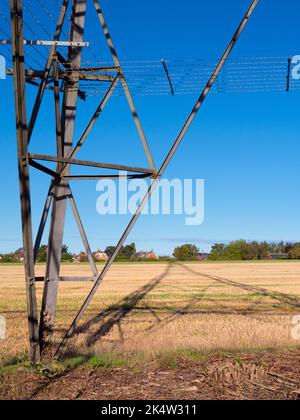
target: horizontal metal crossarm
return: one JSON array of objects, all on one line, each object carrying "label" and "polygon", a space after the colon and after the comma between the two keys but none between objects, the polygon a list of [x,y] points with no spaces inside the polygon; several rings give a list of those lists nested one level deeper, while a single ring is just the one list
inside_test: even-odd
[{"label": "horizontal metal crossarm", "polygon": [[[106,82],[113,82],[116,76],[105,74],[91,74],[92,72],[84,70],[78,69],[76,71],[78,75],[79,80],[83,81]],[[31,77],[29,78],[42,79],[44,76],[44,72],[39,70],[32,70],[30,69],[25,71],[26,78]],[[72,74],[67,71],[59,71],[59,78],[64,80],[69,78]],[[14,74],[13,69],[9,68],[5,71],[8,76],[13,76]],[[53,72],[48,72],[48,79],[54,78]],[[120,79],[123,76],[119,76]],[[95,70],[95,72],[97,71],[99,70]]]},{"label": "horizontal metal crossarm", "polygon": [[[88,81],[113,82],[116,76],[108,75],[106,72],[110,70],[111,71],[119,71],[119,69],[115,67],[105,68],[107,67],[93,67],[74,69],[70,66],[70,64],[62,55],[59,51],[56,51],[56,55],[60,64],[64,67],[65,71],[60,73],[60,78],[68,78],[75,73],[79,80]],[[105,72],[104,74],[92,74],[90,73]]]},{"label": "horizontal metal crossarm", "polygon": [[104,66],[99,67],[92,67],[80,68],[80,72],[91,72],[108,71],[115,71],[120,72],[121,68],[118,66]]},{"label": "horizontal metal crossarm", "polygon": [[[97,277],[66,277],[60,276],[59,279],[60,282],[95,282]],[[35,277],[35,281],[38,282],[44,282],[46,278],[42,277]],[[51,281],[51,279],[47,279],[46,281]]]},{"label": "horizontal metal crossarm", "polygon": [[[76,70],[76,71],[83,72],[90,72],[88,73],[95,72],[105,71],[104,72],[110,71],[114,72],[115,71],[120,72],[120,70],[121,70],[119,66],[99,66],[93,67],[95,66],[91,67],[81,67],[81,68]],[[65,59],[63,55],[58,51],[56,51],[56,54],[59,61],[61,65],[71,73],[74,71],[70,66],[70,64],[67,59]]]},{"label": "horizontal metal crossarm", "polygon": [[56,180],[60,180],[73,181],[71,180],[89,181],[105,179],[143,179],[152,178],[156,175],[152,173],[142,173],[122,175],[120,174],[114,174],[106,175],[108,174],[80,175],[72,175],[62,176],[60,173],[52,171],[51,169],[31,159],[29,161],[29,165],[52,177]]},{"label": "horizontal metal crossarm", "polygon": [[[38,79],[43,78],[44,74],[44,71],[39,70],[27,69],[25,72],[26,77],[30,77]],[[7,68],[6,70],[6,74],[9,76],[14,76],[14,70],[11,68]],[[53,73],[51,72],[48,73],[48,78],[52,78],[53,77]]]},{"label": "horizontal metal crossarm", "polygon": [[[64,163],[70,165],[75,165],[91,167],[99,168],[116,170],[132,172],[150,174],[154,175],[157,172],[148,168],[148,169],[123,165],[113,164],[109,164],[97,162],[82,160],[70,159],[44,155],[34,154],[29,154],[29,158],[32,164],[32,160],[38,160],[59,163]],[[59,174],[53,172],[57,175]]]},{"label": "horizontal metal crossarm", "polygon": [[[105,74],[94,74],[86,73],[79,71],[78,76],[80,80],[81,81],[108,82],[113,82],[114,80],[114,76],[109,75]],[[66,72],[65,74],[64,72],[63,75],[66,79],[67,75]],[[118,77],[121,78],[121,76]]]},{"label": "horizontal metal crossarm", "polygon": [[153,174],[137,174],[117,175],[119,174],[113,175],[106,175],[100,174],[102,175],[74,175],[62,176],[62,179],[70,181],[75,180],[79,180],[86,181],[90,180],[111,179],[144,179],[151,178],[155,175]]},{"label": "horizontal metal crossarm", "polygon": [[[27,78],[26,81],[26,83],[30,84],[34,86],[39,87],[39,83],[29,78]],[[46,90],[50,90],[52,91],[54,90],[53,86],[48,86],[48,84],[45,88]],[[63,89],[62,88],[58,88],[59,92],[63,92]]]},{"label": "horizontal metal crossarm", "polygon": [[[60,41],[53,41],[33,40],[24,40],[24,45],[45,46],[69,47],[89,47],[89,43],[87,42],[80,42]],[[9,45],[13,42],[10,40],[5,40],[1,39],[0,42],[1,45]]]}]

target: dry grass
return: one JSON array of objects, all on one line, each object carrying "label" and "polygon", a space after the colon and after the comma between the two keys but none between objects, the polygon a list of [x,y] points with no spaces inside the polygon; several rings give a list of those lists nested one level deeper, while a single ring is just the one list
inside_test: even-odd
[{"label": "dry grass", "polygon": [[[263,263],[202,263],[180,264],[125,264],[115,265],[99,290],[80,327],[79,333],[73,338],[70,344],[72,351],[79,353],[92,353],[112,351],[138,351],[148,354],[189,348],[204,351],[227,350],[274,349],[299,347],[300,343],[291,338],[291,321],[293,316],[300,314],[300,262],[268,262]],[[23,270],[21,266],[8,266],[0,266],[0,314],[7,318],[7,340],[0,342],[0,353],[3,360],[27,351],[27,330]],[[60,287],[56,334],[61,336],[81,305],[92,284],[62,283]],[[84,265],[63,265],[62,275],[89,275],[89,267]],[[36,275],[43,275],[44,267],[38,266]],[[39,303],[41,299],[42,284],[38,284]]]}]

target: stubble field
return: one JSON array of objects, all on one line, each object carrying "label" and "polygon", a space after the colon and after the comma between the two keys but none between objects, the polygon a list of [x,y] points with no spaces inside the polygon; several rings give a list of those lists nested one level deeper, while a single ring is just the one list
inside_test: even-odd
[{"label": "stubble field", "polygon": [[[169,352],[190,349],[205,352],[220,351],[278,349],[299,347],[300,341],[293,339],[291,333],[293,315],[300,315],[300,262],[259,262],[257,263],[226,263],[116,264],[101,286],[79,329],[78,334],[70,341],[68,351],[74,354],[96,354],[104,352],[139,352],[150,356],[159,352]],[[22,266],[7,266],[0,266],[0,314],[6,317],[7,325],[7,339],[0,342],[1,360],[8,360],[27,351],[27,328],[23,270]],[[93,283],[60,283],[56,336],[57,340],[62,336],[91,287]],[[89,267],[85,265],[64,265],[62,275],[68,276],[89,275]],[[44,266],[37,266],[37,275],[43,275]],[[42,284],[38,284],[38,296],[41,301]]]},{"label": "stubble field", "polygon": [[[292,318],[300,313],[300,262],[281,262],[233,263],[194,263],[116,264],[101,286],[76,334],[69,343],[63,363],[32,367],[26,363],[27,329],[23,271],[22,266],[0,265],[0,313],[7,321],[7,339],[0,342],[0,399],[95,399],[99,400],[130,399],[196,399],[300,399],[300,341],[292,337]],[[60,283],[57,323],[54,339],[56,346],[80,307],[93,283]],[[88,265],[64,265],[62,271],[63,276],[89,276]],[[38,298],[40,303],[43,284],[38,283]],[[44,266],[37,266],[37,276],[43,275]]]}]

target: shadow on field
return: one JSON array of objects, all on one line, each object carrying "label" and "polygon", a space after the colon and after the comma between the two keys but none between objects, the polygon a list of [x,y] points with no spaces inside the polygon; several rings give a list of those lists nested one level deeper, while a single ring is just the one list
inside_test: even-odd
[{"label": "shadow on field", "polygon": [[283,303],[297,309],[300,308],[300,301],[294,296],[278,292],[273,291],[259,287],[247,284],[234,281],[228,279],[203,273],[193,270],[189,267],[188,267],[183,264],[177,263],[184,269],[192,274],[200,276],[217,282],[223,284],[233,287],[241,289],[261,295],[263,297],[268,297],[277,300],[281,303]]},{"label": "shadow on field", "polygon": [[[123,299],[118,303],[101,312],[92,319],[81,325],[76,332],[80,334],[86,333],[91,327],[96,326],[97,330],[88,334],[85,343],[87,349],[92,348],[100,339],[108,334],[114,326],[118,327],[121,342],[124,342],[121,323],[132,311],[142,309],[137,305],[169,275],[172,266],[177,265],[193,275],[212,280],[216,282],[257,294],[262,298],[267,297],[279,301],[280,304],[285,304],[295,309],[300,308],[300,301],[295,297],[283,293],[271,291],[263,288],[242,283],[225,278],[219,277],[196,271],[182,263],[170,263],[162,274],[141,288],[135,291]],[[206,293],[211,286],[208,286],[203,289],[201,294],[197,293],[197,296],[192,297],[186,304],[179,308],[165,307],[165,308],[145,306],[142,308],[149,311],[155,319],[155,322],[144,330],[146,332],[166,324],[172,323],[176,318],[191,315],[217,314],[222,315],[226,314],[243,315],[256,314],[261,303],[259,298],[245,309],[233,310],[225,306],[212,309],[200,308],[193,308],[193,306],[205,297]],[[166,318],[160,319],[157,313],[166,312],[170,314]],[[77,353],[75,348],[73,352],[68,352],[69,357]]]},{"label": "shadow on field", "polygon": [[[212,309],[201,308],[197,309],[193,309],[193,305],[205,297],[205,294],[211,286],[207,286],[202,292],[201,296],[193,297],[186,305],[181,308],[174,309],[170,308],[171,315],[163,319],[159,327],[174,322],[176,318],[191,315],[202,315],[206,314],[215,315],[238,315],[238,314],[242,315],[257,314],[258,307],[261,303],[258,297],[256,302],[254,302],[245,309],[233,310],[227,307],[220,307]],[[300,301],[295,297],[279,292],[275,292],[262,288],[242,283],[196,271],[182,263],[175,263],[188,272],[194,275],[216,281],[216,282],[255,293],[261,296],[261,298],[268,297],[278,301],[282,304],[286,304],[295,309],[300,308]],[[145,332],[150,331],[156,328],[158,324],[154,324],[144,330]]]},{"label": "shadow on field", "polygon": [[[96,331],[89,335],[86,341],[86,347],[89,348],[93,346],[100,338],[108,334],[115,325],[117,324],[121,340],[123,342],[123,335],[121,325],[121,321],[130,314],[145,297],[152,291],[169,275],[172,263],[170,263],[162,274],[141,288],[135,291],[116,304],[101,312],[89,321],[83,324],[77,329],[77,333],[83,333],[93,326],[93,325],[101,323],[99,327]],[[145,309],[151,313],[156,320],[156,324],[161,322],[154,309],[145,305]]]},{"label": "shadow on field", "polygon": [[[123,336],[121,322],[134,311],[142,310],[140,304],[170,273],[172,267],[179,266],[185,271],[199,277],[208,279],[229,286],[255,293],[263,298],[266,297],[277,301],[281,304],[288,305],[293,308],[300,308],[300,302],[295,296],[291,296],[283,293],[270,291],[264,288],[258,287],[221,277],[199,272],[182,263],[169,263],[161,275],[153,279],[148,283],[127,296],[116,304],[102,311],[92,319],[84,323],[77,328],[76,334],[86,334],[86,340],[84,346],[87,352],[81,355],[79,349],[70,345],[64,355],[65,359],[75,356],[79,363],[74,364],[66,371],[58,374],[54,377],[45,379],[44,383],[38,384],[29,397],[30,400],[36,397],[51,385],[79,367],[87,363],[91,356],[86,353],[103,337],[107,335],[116,325],[120,335],[120,341],[116,344],[123,341]],[[236,310],[232,311],[227,307],[214,309],[200,308],[193,308],[193,305],[205,298],[207,291],[213,286],[209,284],[202,291],[187,301],[180,308],[164,307],[163,311],[167,312],[167,316],[162,319],[157,315],[163,310],[159,307],[143,306],[143,311],[146,310],[152,314],[154,321],[152,325],[144,329],[140,332],[146,333],[158,327],[160,328],[165,325],[173,322],[177,319],[188,315],[219,314],[230,313],[243,315],[257,312],[257,305],[261,302],[255,302],[249,307],[244,310]],[[89,331],[90,328],[97,329],[93,331]]]},{"label": "shadow on field", "polygon": [[[151,280],[149,283],[127,296],[116,304],[102,311],[92,319],[84,323],[77,328],[76,334],[86,334],[84,345],[86,350],[90,349],[102,338],[109,334],[114,327],[117,326],[120,338],[119,343],[124,341],[122,326],[122,321],[134,311],[149,311],[152,315],[154,319],[154,323],[146,328],[142,331],[146,332],[173,322],[176,318],[191,315],[202,315],[206,314],[215,315],[233,314],[248,315],[260,313],[270,313],[268,309],[260,312],[261,299],[268,297],[280,303],[272,305],[278,309],[279,305],[287,305],[294,309],[300,308],[300,301],[295,297],[283,293],[271,291],[267,289],[212,275],[197,271],[182,263],[172,263],[168,264],[164,272],[159,276]],[[242,309],[232,309],[227,306],[214,308],[209,308],[193,307],[205,298],[207,292],[212,285],[205,287],[202,292],[192,297],[180,307],[175,307],[146,306],[144,301],[142,309],[139,304],[169,275],[172,266],[179,266],[187,272],[199,277],[208,279],[228,286],[233,287],[257,294],[258,298],[248,306]],[[65,354],[66,357],[78,356],[78,350],[69,346]],[[161,319],[158,314],[168,314]],[[89,331],[92,327],[95,331]]]},{"label": "shadow on field", "polygon": [[[102,337],[108,334],[115,325],[117,325],[119,330],[121,340],[123,340],[123,336],[121,326],[121,321],[132,312],[143,299],[160,284],[163,279],[167,277],[171,269],[172,263],[170,263],[162,274],[154,279],[144,286],[130,294],[118,303],[103,311],[89,321],[77,328],[76,334],[87,332],[89,328],[100,323],[100,325],[96,331],[88,335],[86,340],[85,347],[87,349],[91,347]],[[64,359],[76,358],[77,362],[73,366],[51,378],[45,378],[45,382],[40,385],[32,392],[28,398],[30,400],[38,396],[43,391],[51,385],[79,367],[87,363],[91,356],[86,354],[80,354],[76,348],[68,347],[67,351],[64,354]],[[160,319],[152,308],[145,305],[145,309],[150,311],[150,312],[159,324]]]}]

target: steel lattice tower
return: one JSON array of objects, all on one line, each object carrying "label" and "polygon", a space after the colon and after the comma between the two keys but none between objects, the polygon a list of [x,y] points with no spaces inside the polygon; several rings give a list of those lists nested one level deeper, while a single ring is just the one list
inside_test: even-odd
[{"label": "steel lattice tower", "polygon": [[[23,10],[22,0],[11,0],[11,13],[13,69],[15,96],[21,211],[24,249],[30,348],[30,357],[32,361],[38,360],[41,354],[60,355],[67,339],[72,335],[103,279],[113,263],[161,177],[164,173],[221,71],[259,1],[253,0],[233,37],[220,60],[206,83],[205,87],[160,168],[156,169],[143,129],[103,14],[98,0],[63,0],[53,39],[46,42],[51,47],[44,69],[26,70],[24,63],[24,56]],[[83,179],[99,179],[105,175],[96,176],[70,175],[70,168],[79,166],[112,170],[111,178],[118,179],[117,171],[127,171],[130,178],[148,178],[152,180],[148,191],[135,214],[121,237],[113,254],[100,273],[98,272],[70,185],[70,180]],[[76,156],[86,140],[118,84],[122,86],[149,163],[149,168],[141,168],[97,162],[78,160]],[[59,281],[82,281],[92,280],[94,285],[58,348],[53,353],[50,344],[55,322]],[[92,278],[61,278],[60,271],[63,235],[65,225],[67,200],[69,201],[88,257],[92,272]],[[82,50],[86,46],[82,39],[86,25],[86,9],[94,6],[115,66],[105,67],[83,67],[82,62]],[[34,154],[29,151],[30,142],[46,90],[52,92],[55,112],[56,146],[56,156]],[[79,86],[82,80],[89,82],[107,84],[107,90],[85,129],[77,142],[74,135],[78,99],[82,93]],[[35,242],[33,241],[31,207],[30,176],[30,166],[49,175],[50,185]],[[48,217],[51,217],[48,245],[48,253],[45,275],[42,279],[35,275],[35,264]],[[26,84],[38,79],[38,91],[29,121],[27,121],[26,98]],[[63,43],[60,38],[68,7],[72,8],[69,40]],[[40,319],[38,315],[36,288],[36,281],[44,282],[43,298]],[[68,46],[68,54],[66,58],[57,50],[60,45]],[[46,166],[45,162],[56,162],[56,171],[52,170]]]}]

